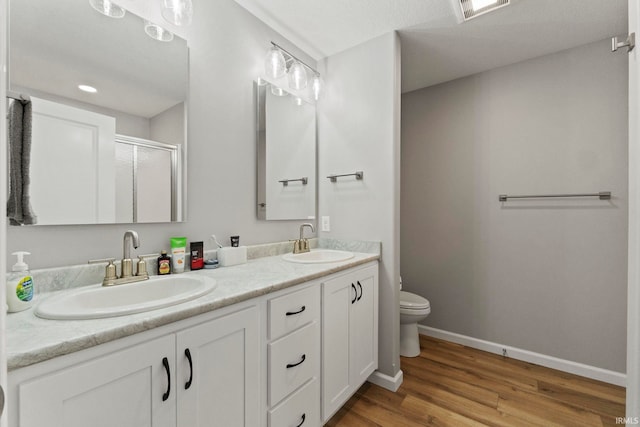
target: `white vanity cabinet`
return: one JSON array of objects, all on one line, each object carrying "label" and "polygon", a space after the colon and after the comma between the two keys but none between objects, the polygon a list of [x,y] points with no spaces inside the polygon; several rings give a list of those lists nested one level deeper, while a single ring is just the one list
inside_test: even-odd
[{"label": "white vanity cabinet", "polygon": [[367,379],[378,366],[378,269],[377,264],[359,269],[352,270],[348,273],[323,282],[322,329],[322,384],[323,422],[327,421]]},{"label": "white vanity cabinet", "polygon": [[148,426],[167,427],[175,426],[176,417],[174,375],[170,383],[163,362],[166,358],[169,369],[175,366],[175,343],[172,336],[167,336],[101,357],[87,361],[25,381],[17,387],[18,414],[11,413],[10,425],[24,427],[109,427],[113,426],[126,427]]},{"label": "white vanity cabinet", "polygon": [[321,425],[320,414],[320,298],[320,283],[316,282],[299,290],[269,299],[267,303],[268,324],[267,364],[268,378],[267,394],[268,406],[268,427],[317,427]]},{"label": "white vanity cabinet", "polygon": [[256,306],[190,328],[176,334],[177,366],[176,396],[177,400],[177,427],[245,427],[258,426],[260,422],[260,354],[259,313]]},{"label": "white vanity cabinet", "polygon": [[[140,427],[183,427],[216,426],[224,427],[257,426],[260,422],[260,347],[258,306],[251,306],[143,343],[95,357],[84,358],[78,353],[49,361],[56,365],[68,365],[59,369],[47,369],[48,362],[12,372],[9,376],[10,390],[18,401],[11,405],[10,426],[31,427]],[[93,354],[98,347],[89,350]]]},{"label": "white vanity cabinet", "polygon": [[[378,316],[378,263],[374,261],[331,274],[189,318],[51,359],[9,372],[8,397],[9,427],[312,427],[322,426],[367,379],[377,366]],[[91,324],[69,323],[70,327],[93,331]],[[95,328],[109,327],[96,320]],[[132,317],[131,322],[141,322],[140,317]]]}]

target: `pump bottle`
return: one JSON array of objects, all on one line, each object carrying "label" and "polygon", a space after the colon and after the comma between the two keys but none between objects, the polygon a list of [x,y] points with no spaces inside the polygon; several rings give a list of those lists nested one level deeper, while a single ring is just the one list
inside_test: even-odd
[{"label": "pump bottle", "polygon": [[17,256],[17,262],[12,266],[12,271],[9,275],[6,285],[6,296],[8,312],[15,312],[22,311],[32,306],[34,294],[33,280],[29,271],[29,267],[24,261],[24,255],[30,255],[29,252],[20,251],[12,254]]}]

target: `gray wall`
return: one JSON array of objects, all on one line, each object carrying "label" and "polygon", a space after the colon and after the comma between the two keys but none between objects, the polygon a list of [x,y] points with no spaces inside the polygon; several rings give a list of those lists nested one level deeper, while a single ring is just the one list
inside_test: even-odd
[{"label": "gray wall", "polygon": [[[608,40],[595,43],[501,68],[407,94],[402,96],[401,268],[405,289],[429,298],[432,311],[424,325],[619,372],[625,372],[627,239],[627,55],[611,55]],[[498,194],[531,194],[589,192],[613,191],[612,202],[593,200],[545,200],[498,203]]]},{"label": "gray wall", "polygon": [[240,234],[242,245],[285,240],[296,237],[299,221],[264,222],[256,220],[255,125],[253,81],[261,72],[266,51],[272,40],[300,55],[302,59],[313,65],[313,61],[232,0],[199,1],[188,37],[190,49],[190,94],[188,134],[188,193],[187,222],[179,224],[8,227],[7,254],[20,249],[32,252],[29,262],[31,268],[39,268],[84,263],[89,259],[121,256],[123,232],[131,227],[140,233],[141,245],[137,253],[152,253],[168,247],[170,236],[183,235],[192,240],[205,240],[205,248],[214,248],[208,237],[214,232],[220,241],[227,242],[230,235]]},{"label": "gray wall", "polygon": [[[382,241],[379,286],[379,371],[393,377],[399,372],[399,305],[398,301],[399,253],[400,136],[399,131],[400,115],[400,46],[398,36],[393,32],[322,60],[321,66],[325,69],[327,91],[318,106],[319,164],[319,215],[331,217],[331,232],[319,232],[324,237]],[[328,181],[326,175],[353,173],[358,170],[364,171],[364,180],[356,181],[354,177],[341,178],[335,184]]]}]

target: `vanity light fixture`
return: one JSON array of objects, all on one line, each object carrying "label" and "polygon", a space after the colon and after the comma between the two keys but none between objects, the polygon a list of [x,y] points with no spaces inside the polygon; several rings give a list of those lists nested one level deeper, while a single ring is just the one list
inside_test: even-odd
[{"label": "vanity light fixture", "polygon": [[[311,90],[314,100],[318,100],[324,85],[319,72],[277,44],[272,41],[265,59],[265,73],[268,78],[275,79],[279,79],[287,75],[290,88],[296,91],[301,91],[308,87],[308,69],[313,75],[311,86]],[[281,89],[282,92],[287,93]]]},{"label": "vanity light fixture", "polygon": [[324,82],[320,75],[319,74],[315,74],[312,81],[311,87],[314,100],[318,101],[320,97],[320,95],[324,87]]},{"label": "vanity light fixture", "polygon": [[271,85],[271,89],[270,87],[271,92],[273,95],[281,97],[289,95],[287,94],[289,93],[282,88],[277,86]]},{"label": "vanity light fixture", "polygon": [[511,0],[453,0],[459,4],[456,9],[461,11],[460,21],[466,21],[503,7],[509,5]]},{"label": "vanity light fixture", "polygon": [[172,41],[174,36],[173,33],[165,29],[159,25],[149,21],[145,20],[144,29],[146,34],[152,38],[156,40],[164,42],[168,42]]},{"label": "vanity light fixture", "polygon": [[91,93],[97,93],[97,89],[95,87],[83,84],[79,84],[81,85],[78,85],[78,89],[79,89],[84,92]]},{"label": "vanity light fixture", "polygon": [[307,77],[305,67],[298,61],[294,61],[289,70],[288,75],[289,85],[292,89],[299,90],[306,88],[307,84]]},{"label": "vanity light fixture", "polygon": [[162,15],[165,20],[170,23],[177,26],[186,26],[191,24],[193,13],[193,7],[192,0],[162,0],[163,4],[162,9]]},{"label": "vanity light fixture", "polygon": [[95,10],[104,15],[113,18],[123,18],[125,15],[125,9],[117,5],[110,0],[89,0],[89,3]]},{"label": "vanity light fixture", "polygon": [[278,79],[284,76],[287,70],[287,66],[285,58],[282,51],[274,45],[268,51],[265,60],[265,72],[267,76],[274,79]]}]

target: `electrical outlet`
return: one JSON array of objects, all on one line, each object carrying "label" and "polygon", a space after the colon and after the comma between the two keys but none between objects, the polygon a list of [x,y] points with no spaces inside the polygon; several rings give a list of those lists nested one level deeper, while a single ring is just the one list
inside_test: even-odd
[{"label": "electrical outlet", "polygon": [[321,221],[321,227],[323,232],[330,232],[330,216],[322,216]]}]

